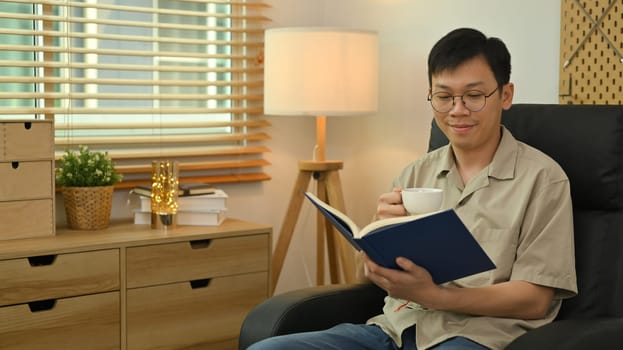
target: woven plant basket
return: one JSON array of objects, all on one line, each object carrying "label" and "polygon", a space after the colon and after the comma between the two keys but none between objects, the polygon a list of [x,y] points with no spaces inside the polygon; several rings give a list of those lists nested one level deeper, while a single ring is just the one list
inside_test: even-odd
[{"label": "woven plant basket", "polygon": [[103,229],[109,226],[112,203],[113,186],[96,186],[94,187],[63,187],[62,190],[68,226],[72,229],[85,230],[94,230]]}]

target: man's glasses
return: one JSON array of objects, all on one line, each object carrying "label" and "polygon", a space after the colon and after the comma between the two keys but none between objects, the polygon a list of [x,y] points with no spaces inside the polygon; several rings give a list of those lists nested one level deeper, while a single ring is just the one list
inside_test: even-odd
[{"label": "man's glasses", "polygon": [[461,95],[452,95],[446,92],[438,92],[428,96],[427,100],[430,101],[432,108],[439,113],[448,113],[455,105],[455,98],[459,97],[465,107],[472,112],[477,112],[481,110],[485,107],[487,98],[493,95],[498,90],[497,86],[491,93],[487,94],[477,90],[470,90]]}]

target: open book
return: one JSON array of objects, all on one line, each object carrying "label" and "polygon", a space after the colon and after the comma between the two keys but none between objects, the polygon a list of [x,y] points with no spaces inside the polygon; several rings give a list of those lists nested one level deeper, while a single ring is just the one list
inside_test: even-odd
[{"label": "open book", "polygon": [[360,229],[351,219],[341,212],[322,201],[310,192],[304,194],[320,211],[357,250],[362,250],[374,261],[381,266],[399,269],[395,261],[397,257],[405,257],[427,270],[431,275],[436,284],[440,284],[489,270],[494,269],[495,265],[474,238],[453,209],[449,209],[421,215],[390,218],[376,221]]}]

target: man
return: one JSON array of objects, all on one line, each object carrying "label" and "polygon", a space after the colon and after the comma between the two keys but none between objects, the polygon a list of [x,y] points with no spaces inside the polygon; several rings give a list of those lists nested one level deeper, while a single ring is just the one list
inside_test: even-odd
[{"label": "man", "polygon": [[434,45],[428,57],[429,95],[436,123],[449,140],[449,145],[429,153],[407,166],[394,182],[394,190],[379,197],[377,218],[407,215],[401,199],[400,187],[435,187],[444,189],[443,208],[454,208],[469,229],[496,265],[496,269],[441,285],[434,284],[428,272],[407,259],[397,258],[401,270],[383,268],[364,256],[365,277],[388,292],[382,314],[373,318],[365,325],[342,324],[325,331],[305,333],[272,338],[250,347],[256,349],[502,349],[524,332],[552,321],[558,313],[562,300],[577,293],[575,276],[572,213],[568,179],[558,164],[541,152],[514,139],[510,132],[501,125],[501,113],[512,106],[514,87],[510,80],[510,55],[503,42],[495,38],[488,38],[477,30],[462,28],[450,32]]}]

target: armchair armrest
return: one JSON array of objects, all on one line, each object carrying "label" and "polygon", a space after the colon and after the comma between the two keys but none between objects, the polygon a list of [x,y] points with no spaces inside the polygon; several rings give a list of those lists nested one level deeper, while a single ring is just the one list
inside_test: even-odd
[{"label": "armchair armrest", "polygon": [[383,302],[386,292],[372,284],[352,284],[350,285],[331,285],[307,288],[289,292],[274,296],[266,300],[254,308],[246,317],[241,327],[239,342],[239,349],[245,349],[253,343],[272,336],[307,331],[326,329],[340,323],[348,322],[355,323],[363,323],[369,318],[382,312]]},{"label": "armchair armrest", "polygon": [[558,320],[551,323],[528,332],[514,340],[505,350],[517,350],[540,349],[559,350],[610,349],[619,348],[623,342],[623,318],[598,318],[596,319],[576,319]]}]

